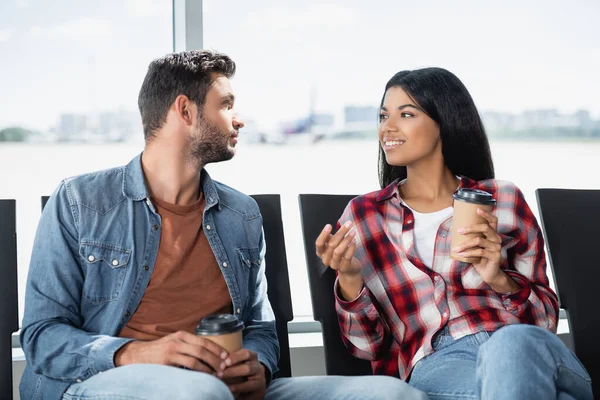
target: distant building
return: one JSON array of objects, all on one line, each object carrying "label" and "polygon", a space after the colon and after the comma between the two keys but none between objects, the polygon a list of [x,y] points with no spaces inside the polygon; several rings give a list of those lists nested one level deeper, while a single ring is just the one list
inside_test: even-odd
[{"label": "distant building", "polygon": [[140,113],[123,110],[118,111],[111,111],[101,113],[98,118],[98,123],[96,131],[99,135],[103,136],[107,141],[121,141],[126,140],[134,135],[143,135],[143,130]]},{"label": "distant building", "polygon": [[57,139],[61,141],[67,141],[78,140],[82,133],[88,131],[88,117],[83,114],[77,114],[67,113],[59,115],[59,122],[56,128],[57,134]]},{"label": "distant building", "polygon": [[130,139],[136,135],[143,137],[143,129],[139,113],[126,110],[118,110],[116,111],[106,111],[96,115],[92,115],[69,113],[64,113],[59,116],[59,120],[56,126],[51,128],[48,132],[56,141],[97,142],[113,142],[124,141]]},{"label": "distant building", "polygon": [[313,125],[324,127],[330,127],[334,125],[335,119],[335,118],[333,114],[313,114],[312,117],[312,121]]},{"label": "distant building", "polygon": [[378,111],[377,107],[369,106],[344,106],[344,125],[352,124],[358,122],[373,122],[377,120]]},{"label": "distant building", "polygon": [[488,133],[511,136],[516,135],[522,136],[532,135],[536,137],[579,136],[600,136],[600,121],[592,119],[589,112],[585,110],[580,110],[572,114],[561,114],[557,109],[539,109],[537,110],[528,110],[516,115],[514,114],[495,112],[483,112],[481,115],[485,127]]},{"label": "distant building", "polygon": [[574,115],[574,116],[577,121],[578,125],[583,127],[588,128],[593,126],[595,121],[591,118],[590,113],[586,110],[578,110]]},{"label": "distant building", "polygon": [[489,131],[498,131],[507,129],[511,129],[514,125],[515,117],[514,115],[510,114],[495,112],[483,112],[481,116],[484,123],[485,128]]}]

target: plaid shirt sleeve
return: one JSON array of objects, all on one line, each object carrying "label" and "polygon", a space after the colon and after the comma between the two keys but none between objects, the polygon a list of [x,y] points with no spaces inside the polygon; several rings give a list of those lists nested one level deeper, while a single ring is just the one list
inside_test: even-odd
[{"label": "plaid shirt sleeve", "polygon": [[536,325],[556,333],[558,312],[558,300],[556,295],[550,287],[546,272],[547,265],[544,250],[544,239],[540,228],[520,189],[514,186],[514,218],[516,225],[513,237],[516,237],[516,244],[508,250],[508,258],[509,262],[505,272],[522,287],[519,291],[500,295],[507,310],[515,315],[524,323]]},{"label": "plaid shirt sleeve", "polygon": [[[364,287],[356,299],[349,301],[345,301],[341,295],[338,278],[335,280],[334,290],[336,301],[336,308],[342,339],[352,355],[359,358],[373,361],[378,359],[381,353],[389,349],[391,342],[391,336],[388,331],[379,312],[375,306],[374,300],[368,288]],[[337,231],[343,223],[349,220],[354,220],[351,209],[351,204],[349,204],[337,224]]]},{"label": "plaid shirt sleeve", "polygon": [[343,341],[352,355],[359,358],[369,360],[377,360],[380,354],[388,349],[390,345],[390,336],[372,300],[369,290],[365,286],[357,298],[351,301],[344,301],[339,290],[339,284],[336,278],[335,286],[336,308]]}]

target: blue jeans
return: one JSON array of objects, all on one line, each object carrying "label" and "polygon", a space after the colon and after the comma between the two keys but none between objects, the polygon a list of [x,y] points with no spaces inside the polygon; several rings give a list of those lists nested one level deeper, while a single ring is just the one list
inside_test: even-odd
[{"label": "blue jeans", "polygon": [[[223,382],[208,374],[167,366],[147,364],[137,364],[112,369],[96,375],[83,382],[70,385],[62,400],[193,400],[233,400],[232,394]],[[427,400],[427,396],[399,379],[381,376],[344,377],[337,376],[318,376],[314,377],[280,378],[272,381],[267,390],[265,400],[300,400],[304,399],[325,400],[349,399],[364,400],[394,399],[401,400]]]},{"label": "blue jeans", "polygon": [[411,385],[427,393],[432,400],[470,399],[491,399],[495,400],[516,399],[541,400],[552,399],[565,400],[570,399],[585,400],[593,400],[590,376],[576,357],[562,342],[557,336],[539,327],[528,325],[508,325],[491,334],[483,332],[453,340],[446,329],[434,338],[433,345],[435,352],[419,361],[414,367],[410,380]]}]

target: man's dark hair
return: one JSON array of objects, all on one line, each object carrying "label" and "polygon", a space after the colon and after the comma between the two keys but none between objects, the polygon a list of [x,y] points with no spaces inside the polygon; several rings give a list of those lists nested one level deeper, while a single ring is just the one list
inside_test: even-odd
[{"label": "man's dark hair", "polygon": [[235,74],[236,66],[232,59],[224,54],[212,51],[198,51],[194,50],[166,55],[151,62],[139,93],[138,102],[142,120],[145,139],[149,140],[164,123],[169,109],[178,95],[185,95],[200,108],[204,105],[208,89],[212,82],[211,73],[218,73],[230,78]]}]

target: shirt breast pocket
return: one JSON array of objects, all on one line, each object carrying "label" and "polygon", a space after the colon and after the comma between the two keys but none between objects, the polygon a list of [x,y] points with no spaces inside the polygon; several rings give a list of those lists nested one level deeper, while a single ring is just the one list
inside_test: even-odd
[{"label": "shirt breast pocket", "polygon": [[83,296],[89,301],[94,304],[99,304],[116,300],[120,294],[126,274],[126,270],[130,260],[131,251],[117,246],[98,243],[85,242],[81,244],[79,252],[82,258],[85,272],[85,280],[83,290]]}]

